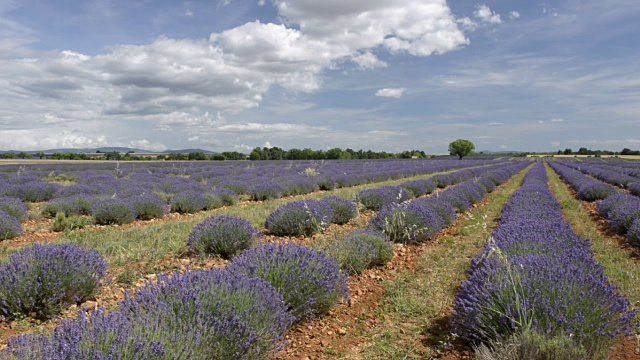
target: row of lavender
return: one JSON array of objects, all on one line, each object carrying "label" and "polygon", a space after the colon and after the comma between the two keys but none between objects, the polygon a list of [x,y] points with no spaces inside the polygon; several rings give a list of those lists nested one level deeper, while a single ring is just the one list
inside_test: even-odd
[{"label": "row of lavender", "polygon": [[492,235],[492,241],[472,262],[468,280],[463,283],[456,296],[453,323],[456,333],[477,345],[486,344],[498,355],[507,346],[516,346],[516,353],[534,349],[545,358],[606,358],[616,337],[629,331],[635,312],[629,310],[629,302],[616,294],[616,288],[609,283],[603,268],[594,258],[589,241],[579,237],[563,219],[562,208],[549,189],[544,165],[540,162],[526,175],[523,185],[505,205],[499,226]]},{"label": "row of lavender", "polygon": [[602,181],[622,188],[629,189],[630,192],[636,196],[640,196],[640,169],[631,169],[624,167],[618,167],[605,164],[583,163],[579,164],[572,162],[562,162],[562,164],[566,166],[592,176]]},{"label": "row of lavender", "polygon": [[603,183],[587,176],[581,172],[555,162],[548,163],[560,176],[565,181],[576,190],[581,200],[592,201],[598,200],[597,205],[598,213],[607,220],[610,228],[619,234],[625,236],[636,246],[640,246],[640,198],[617,190],[611,185]]}]

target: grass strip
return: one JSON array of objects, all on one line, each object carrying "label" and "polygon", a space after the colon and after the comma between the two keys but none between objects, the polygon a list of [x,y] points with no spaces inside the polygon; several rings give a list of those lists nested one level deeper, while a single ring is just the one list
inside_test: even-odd
[{"label": "grass strip", "polygon": [[425,243],[422,256],[415,270],[402,272],[396,279],[385,284],[386,295],[377,311],[377,317],[383,321],[371,334],[371,344],[364,352],[364,359],[419,359],[439,357],[451,349],[454,339],[450,333],[448,323],[456,291],[466,276],[472,258],[486,245],[491,233],[497,225],[501,215],[502,208],[521,185],[525,174],[532,167],[528,167],[500,188],[487,196],[486,204],[464,214],[447,234],[441,236],[433,243]]}]

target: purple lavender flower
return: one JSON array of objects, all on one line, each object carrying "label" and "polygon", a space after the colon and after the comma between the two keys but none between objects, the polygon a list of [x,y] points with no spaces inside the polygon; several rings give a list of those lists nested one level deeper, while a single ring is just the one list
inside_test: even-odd
[{"label": "purple lavender flower", "polygon": [[28,216],[28,208],[26,204],[16,198],[10,197],[0,197],[0,210],[4,211],[8,214],[14,217],[20,221],[25,221]]},{"label": "purple lavender flower", "polygon": [[252,226],[250,222],[244,219],[236,217],[223,215],[218,217],[210,217],[193,228],[188,240],[188,247],[197,253],[216,254],[226,259],[228,259],[251,246],[256,240],[262,236],[261,232]]},{"label": "purple lavender flower", "polygon": [[170,208],[171,212],[184,213],[196,213],[202,210],[204,210],[207,205],[207,202],[202,192],[198,191],[186,191],[175,194],[171,201]]},{"label": "purple lavender flower", "polygon": [[357,218],[359,214],[357,206],[355,203],[346,199],[335,196],[330,196],[322,199],[321,202],[324,203],[331,208],[333,216],[329,222],[341,225],[347,223],[351,220]]},{"label": "purple lavender flower", "polygon": [[292,315],[299,321],[318,315],[325,314],[340,300],[348,297],[347,277],[341,271],[335,260],[318,251],[299,245],[283,243],[277,244],[272,243],[264,245],[251,247],[236,257],[227,267],[230,272],[243,274],[252,277],[256,277],[267,281],[282,295],[287,306]]},{"label": "purple lavender flower", "polygon": [[55,315],[63,308],[73,304],[78,304],[93,297],[100,281],[106,274],[107,264],[95,250],[87,250],[72,244],[35,244],[30,247],[22,249],[11,256],[8,262],[0,265],[0,314],[7,317],[13,317],[19,314],[27,315],[35,312],[38,317],[47,318]]},{"label": "purple lavender flower", "polygon": [[298,236],[303,235],[308,236],[322,231],[326,228],[333,217],[332,209],[326,204],[320,201],[314,200],[304,200],[302,201],[290,202],[278,208],[269,215],[265,222],[265,228],[275,235],[280,236]]},{"label": "purple lavender flower", "polygon": [[22,226],[19,220],[9,214],[3,210],[0,210],[0,240],[12,239],[16,237],[22,233]]},{"label": "purple lavender flower", "polygon": [[384,233],[392,242],[407,243],[417,243],[426,241],[431,239],[439,233],[445,226],[444,220],[433,210],[423,206],[418,202],[407,202],[399,204],[390,204],[386,205],[380,210],[375,218],[371,220],[370,226],[375,229]]},{"label": "purple lavender flower", "polygon": [[95,223],[101,225],[111,225],[115,224],[119,225],[131,223],[135,220],[136,216],[135,210],[128,200],[117,198],[111,198],[109,199],[102,200],[94,204],[92,211]]}]

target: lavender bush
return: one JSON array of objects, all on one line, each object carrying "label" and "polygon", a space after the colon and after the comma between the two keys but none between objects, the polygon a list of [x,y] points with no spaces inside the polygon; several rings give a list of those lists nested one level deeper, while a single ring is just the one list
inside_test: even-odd
[{"label": "lavender bush", "polygon": [[456,210],[449,202],[443,201],[436,197],[429,197],[431,198],[418,199],[413,201],[421,206],[432,210],[436,212],[444,221],[446,225],[452,224],[455,220],[457,216]]},{"label": "lavender bush", "polygon": [[9,214],[3,210],[0,210],[0,240],[12,239],[16,237],[22,233],[22,226],[19,220]]},{"label": "lavender bush", "polygon": [[640,181],[636,182],[635,182],[629,185],[629,190],[631,194],[638,196],[640,196]]},{"label": "lavender bush", "polygon": [[170,211],[180,213],[196,213],[202,210],[204,210],[207,205],[207,201],[201,191],[186,191],[178,193],[172,198],[170,206]]},{"label": "lavender bush", "polygon": [[604,199],[616,192],[615,188],[613,186],[606,184],[593,182],[585,185],[580,188],[578,192],[578,196],[581,200],[590,201],[594,201]]},{"label": "lavender bush", "polygon": [[417,243],[426,241],[431,239],[441,231],[445,226],[444,220],[433,210],[422,206],[419,202],[407,202],[399,204],[391,204],[385,205],[371,222],[370,226],[375,229],[384,233],[392,242],[407,243]]},{"label": "lavender bush", "polygon": [[250,222],[244,219],[236,217],[223,215],[218,217],[214,216],[207,219],[193,228],[188,240],[188,247],[194,252],[203,254],[214,254],[219,255],[223,258],[228,259],[240,252],[250,247],[258,238],[262,236],[261,232],[252,226]]},{"label": "lavender bush", "polygon": [[87,317],[82,311],[77,319],[63,322],[51,335],[25,335],[9,341],[9,349],[0,355],[0,359],[67,359],[71,360],[92,359],[238,359],[247,360],[272,358],[282,347],[285,331],[291,327],[294,319],[286,310],[283,299],[271,285],[259,279],[251,279],[237,274],[233,275],[223,270],[215,269],[207,271],[188,272],[183,275],[177,274],[169,278],[160,275],[156,284],[149,284],[138,291],[135,297],[128,295],[117,310],[107,313],[102,308],[92,312]]},{"label": "lavender bush", "polygon": [[420,180],[415,180],[403,183],[400,186],[405,189],[410,193],[413,198],[417,198],[431,193],[435,190],[436,185],[432,179],[418,179]]},{"label": "lavender bush", "polygon": [[330,222],[341,225],[347,223],[351,220],[357,218],[359,214],[357,206],[354,202],[335,196],[330,196],[322,199],[321,202],[327,205],[331,210],[333,215]]},{"label": "lavender bush", "polygon": [[110,198],[98,202],[93,206],[92,213],[95,223],[99,225],[112,225],[116,224],[118,225],[127,224],[133,222],[136,218],[135,210],[128,200],[117,198]]},{"label": "lavender bush", "polygon": [[256,184],[249,189],[249,193],[251,200],[256,201],[263,201],[280,198],[284,195],[284,188],[278,183],[271,181],[267,181]]},{"label": "lavender bush", "polygon": [[298,236],[303,235],[308,236],[323,231],[328,225],[333,216],[331,208],[323,202],[315,200],[304,200],[302,201],[290,202],[278,208],[269,215],[265,222],[265,228],[273,234],[277,236]]},{"label": "lavender bush", "polygon": [[1,210],[14,217],[20,221],[25,221],[28,217],[28,206],[18,199],[10,197],[0,197],[0,210]]},{"label": "lavender bush", "polygon": [[411,197],[407,190],[399,186],[384,186],[378,188],[363,190],[356,195],[356,201],[362,205],[366,209],[377,211],[379,211],[384,205],[403,202],[410,199]]},{"label": "lavender bush", "polygon": [[239,201],[238,194],[234,192],[235,191],[228,189],[222,188],[214,191],[211,194],[215,196],[219,197],[222,202],[223,206],[230,206],[234,205]]},{"label": "lavender bush", "polygon": [[49,201],[41,208],[41,214],[45,217],[50,218],[54,218],[58,213],[63,212],[68,216],[79,215],[91,215],[92,213],[93,203],[95,200],[86,195],[74,195],[67,198],[55,199]]},{"label": "lavender bush", "polygon": [[356,231],[345,236],[340,236],[323,241],[318,242],[316,246],[321,249],[338,262],[342,270],[353,275],[362,273],[367,268],[388,263],[394,257],[394,246],[383,233],[370,229]]},{"label": "lavender bush", "polygon": [[49,318],[57,314],[61,309],[73,304],[78,304],[93,297],[100,281],[106,274],[107,264],[95,250],[90,250],[71,244],[35,244],[11,255],[8,262],[0,265],[0,315],[11,318],[19,314],[26,315],[34,313],[41,318]]},{"label": "lavender bush", "polygon": [[626,236],[629,240],[634,246],[640,247],[640,218],[638,218],[634,220],[627,233]]},{"label": "lavender bush", "polygon": [[158,195],[154,193],[146,194],[130,197],[128,200],[133,207],[135,211],[137,218],[143,220],[150,220],[156,218],[160,218],[169,213],[169,207],[165,201]]},{"label": "lavender bush", "polygon": [[348,297],[347,277],[341,271],[335,260],[322,253],[304,246],[284,243],[276,244],[271,243],[265,245],[249,248],[239,255],[227,266],[228,270],[234,273],[241,273],[251,277],[255,277],[268,281],[282,295],[289,310],[298,322],[307,318],[327,313],[339,300]]}]

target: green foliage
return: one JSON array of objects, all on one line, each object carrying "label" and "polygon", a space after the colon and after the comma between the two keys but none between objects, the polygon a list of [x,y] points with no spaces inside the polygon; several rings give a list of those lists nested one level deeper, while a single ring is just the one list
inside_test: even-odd
[{"label": "green foliage", "polygon": [[591,359],[584,348],[577,344],[569,337],[564,335],[548,338],[540,334],[525,331],[511,337],[508,341],[498,342],[492,343],[488,346],[483,344],[474,350],[478,360],[517,360],[521,359],[534,360],[560,360]]},{"label": "green foliage", "polygon": [[472,153],[475,149],[475,145],[468,140],[463,139],[459,139],[454,141],[449,144],[449,150],[450,155],[458,156],[460,160],[465,156],[466,156]]},{"label": "green foliage", "polygon": [[69,216],[68,218],[64,212],[58,212],[55,217],[54,223],[53,227],[55,232],[61,232],[67,230],[81,229],[92,224],[93,222],[92,218],[85,216]]}]

